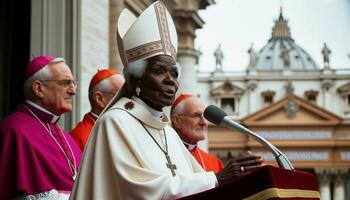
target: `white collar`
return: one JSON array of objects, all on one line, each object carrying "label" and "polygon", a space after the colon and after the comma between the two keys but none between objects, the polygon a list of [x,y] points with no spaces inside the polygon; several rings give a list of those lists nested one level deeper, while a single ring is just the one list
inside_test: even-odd
[{"label": "white collar", "polygon": [[92,115],[97,119],[99,116],[92,111],[90,111],[91,115]]},{"label": "white collar", "polygon": [[163,118],[163,111],[158,111],[152,108],[139,98],[135,96],[133,96],[132,99],[137,102],[144,106],[145,106],[145,108],[151,112],[152,116],[159,120]]},{"label": "white collar", "polygon": [[49,123],[54,123],[58,121],[60,117],[61,116],[58,116],[54,114],[42,107],[29,100],[25,100],[26,102],[27,103],[43,112],[44,112],[52,116],[51,122]]},{"label": "white collar", "polygon": [[189,151],[190,151],[194,150],[197,146],[197,144],[190,144],[186,142],[183,140],[182,140],[185,145]]}]

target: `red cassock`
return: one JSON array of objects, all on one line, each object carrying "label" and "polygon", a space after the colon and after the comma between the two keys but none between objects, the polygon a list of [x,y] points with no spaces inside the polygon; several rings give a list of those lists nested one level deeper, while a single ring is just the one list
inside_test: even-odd
[{"label": "red cassock", "polygon": [[96,119],[96,117],[89,112],[90,113],[85,114],[85,115],[82,121],[78,123],[78,124],[70,133],[71,136],[76,142],[82,151],[83,151],[86,145],[88,138],[93,127],[95,123]]},{"label": "red cassock", "polygon": [[190,152],[202,167],[205,171],[212,171],[215,173],[216,173],[222,169],[223,169],[224,166],[222,162],[217,158],[207,153],[198,147],[195,147],[194,149],[190,151]]}]

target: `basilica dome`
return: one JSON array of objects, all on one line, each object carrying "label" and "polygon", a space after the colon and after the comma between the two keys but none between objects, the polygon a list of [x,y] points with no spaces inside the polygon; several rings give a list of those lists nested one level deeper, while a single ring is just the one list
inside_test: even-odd
[{"label": "basilica dome", "polygon": [[315,62],[307,52],[302,48],[295,43],[291,36],[291,33],[286,20],[284,18],[281,11],[279,18],[275,22],[275,24],[272,31],[272,35],[267,44],[260,50],[256,56],[256,61],[249,64],[248,68],[251,69],[255,68],[260,71],[290,70],[317,70],[318,68]]}]

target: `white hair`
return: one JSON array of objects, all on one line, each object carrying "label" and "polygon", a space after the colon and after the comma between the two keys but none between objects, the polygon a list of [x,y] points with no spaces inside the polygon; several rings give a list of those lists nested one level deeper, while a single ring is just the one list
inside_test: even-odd
[{"label": "white hair", "polygon": [[109,79],[113,76],[108,77],[108,78],[103,80],[96,85],[90,90],[88,94],[90,105],[92,107],[94,107],[93,103],[94,104],[95,104],[94,101],[93,96],[94,92],[99,91],[104,91],[109,92],[109,90],[111,87],[111,79]]},{"label": "white hair", "polygon": [[113,75],[101,81],[90,90],[89,93],[90,94],[94,92],[99,90],[103,91],[107,91],[108,92],[111,87],[111,77],[115,76]]},{"label": "white hair", "polygon": [[[126,80],[130,80],[130,77],[133,76],[137,78],[141,78],[143,75],[147,66],[148,66],[148,60],[140,60],[133,62],[129,63],[127,67],[125,68],[124,69],[124,73],[123,71],[126,81],[127,83],[128,81]],[[181,65],[178,63],[176,63],[176,68],[177,66],[179,76],[178,77],[177,79],[180,79],[181,73]]]},{"label": "white hair", "polygon": [[131,79],[133,78],[131,77],[137,78],[141,78],[143,75],[147,66],[148,66],[148,60],[140,60],[133,62],[129,63],[127,67],[125,67],[123,72],[125,80],[125,83],[124,83],[126,87],[127,96],[131,97],[132,93],[133,95],[133,90],[134,84]]},{"label": "white hair", "polygon": [[178,71],[178,75],[177,79],[180,80],[182,72],[182,65],[181,67],[180,63],[176,62],[177,69]]},{"label": "white hair", "polygon": [[171,110],[171,116],[176,115],[180,115],[184,114],[185,101],[187,100],[187,98],[185,99],[175,106],[175,108]]},{"label": "white hair", "polygon": [[133,62],[129,63],[127,67],[125,68],[124,69],[124,75],[126,80],[130,79],[131,76],[133,76],[137,78],[141,78],[143,75],[148,64],[148,60],[140,60]]},{"label": "white hair", "polygon": [[48,67],[51,64],[53,64],[61,62],[65,62],[66,61],[62,58],[56,58],[53,60],[45,66],[32,75],[31,77],[26,80],[25,81],[23,85],[23,92],[25,99],[32,100],[35,98],[32,88],[33,83],[37,80],[45,80],[53,78],[51,72]]}]

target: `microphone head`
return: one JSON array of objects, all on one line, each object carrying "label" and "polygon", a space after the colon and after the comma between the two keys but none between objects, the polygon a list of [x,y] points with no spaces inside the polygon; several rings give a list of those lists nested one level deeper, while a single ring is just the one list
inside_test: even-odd
[{"label": "microphone head", "polygon": [[215,124],[216,125],[220,125],[221,122],[226,115],[227,117],[227,114],[220,108],[214,105],[209,105],[204,111],[204,115],[205,119],[206,119],[211,122]]}]

